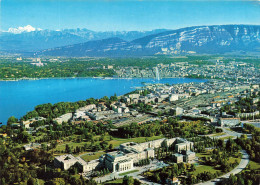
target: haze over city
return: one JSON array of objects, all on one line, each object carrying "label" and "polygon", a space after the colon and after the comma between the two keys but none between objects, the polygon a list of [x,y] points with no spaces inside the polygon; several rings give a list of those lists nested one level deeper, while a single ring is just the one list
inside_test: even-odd
[{"label": "haze over city", "polygon": [[69,28],[85,28],[96,31],[137,31],[159,29],[174,29],[191,26],[234,24],[254,24],[259,25],[260,15],[260,6],[259,1],[252,1],[248,0],[240,1],[224,0],[216,1],[212,0],[206,1],[140,1],[136,0],[124,1],[89,1],[80,0],[76,1],[68,0],[58,0],[54,1],[48,0],[42,0],[38,1],[30,0],[1,0],[1,30],[8,30],[9,28],[22,27],[27,25],[31,25],[36,28],[58,30]]}]

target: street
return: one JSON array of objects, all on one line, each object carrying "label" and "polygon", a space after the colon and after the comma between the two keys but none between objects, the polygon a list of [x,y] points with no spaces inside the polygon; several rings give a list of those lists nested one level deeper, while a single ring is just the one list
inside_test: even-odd
[{"label": "street", "polygon": [[234,174],[233,175],[237,174],[247,167],[248,164],[250,160],[249,161],[249,156],[245,150],[241,150],[242,156],[242,158],[238,166],[236,167],[231,171],[226,174],[219,177],[210,181],[205,182],[197,184],[200,185],[214,185],[218,182],[225,178],[229,178],[230,174]]},{"label": "street", "polygon": [[[130,171],[137,170],[139,171],[127,174],[127,176],[132,176],[132,177],[137,179],[141,182],[145,184],[151,184],[149,185],[155,184],[153,185],[158,185],[157,183],[151,182],[147,179],[144,177],[139,174],[141,174],[146,171],[149,170],[154,170],[168,165],[164,163],[157,160],[152,160],[150,164],[145,166],[139,167],[135,167],[135,168],[130,170]],[[99,183],[112,180],[115,178],[118,179],[118,178],[122,178],[125,176],[120,176],[120,173],[116,172],[102,177],[99,177],[95,178],[95,181]],[[125,171],[121,173],[128,172],[126,171]]]}]

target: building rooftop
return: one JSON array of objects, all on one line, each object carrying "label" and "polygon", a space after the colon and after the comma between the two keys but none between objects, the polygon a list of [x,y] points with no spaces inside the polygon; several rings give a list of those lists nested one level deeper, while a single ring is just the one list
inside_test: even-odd
[{"label": "building rooftop", "polygon": [[63,155],[55,157],[57,160],[64,163],[69,162],[74,162],[78,161],[78,159],[72,155],[70,154],[66,154],[64,155]]},{"label": "building rooftop", "polygon": [[186,155],[195,154],[195,152],[188,150],[190,151],[186,151]]},{"label": "building rooftop", "polygon": [[177,153],[175,153],[174,156],[178,157],[182,157],[184,155]]},{"label": "building rooftop", "polygon": [[115,158],[118,157],[124,156],[124,153],[121,151],[117,151],[113,152],[110,152],[106,154],[109,155]]}]

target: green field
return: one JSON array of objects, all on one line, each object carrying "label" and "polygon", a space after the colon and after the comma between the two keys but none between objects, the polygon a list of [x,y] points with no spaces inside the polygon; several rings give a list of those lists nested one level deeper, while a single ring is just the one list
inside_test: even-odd
[{"label": "green field", "polygon": [[236,158],[238,157],[230,157],[229,160],[230,163],[234,163],[237,159],[238,163],[240,163],[241,159],[240,157]]},{"label": "green field", "polygon": [[205,171],[208,171],[212,173],[216,173],[217,171],[220,172],[222,171],[220,170],[216,170],[213,166],[203,165],[199,165],[198,167],[197,165],[195,172],[194,170],[193,174],[196,175]]},{"label": "green field", "polygon": [[221,132],[222,133],[218,133],[210,135],[210,136],[214,136],[213,137],[225,135],[225,133]]},{"label": "green field", "polygon": [[150,137],[147,137],[149,138],[145,137],[129,138],[130,139],[118,138],[113,138],[113,140],[109,141],[109,144],[113,144],[114,147],[116,147],[123,143],[129,142],[133,142],[140,143],[146,142],[146,140],[150,141],[160,139],[164,137],[162,136],[154,136]]},{"label": "green field", "polygon": [[[110,140],[110,136],[105,136],[105,138],[104,140],[108,142],[108,145],[112,144],[114,148],[115,147],[118,147],[120,144],[128,142],[133,142],[140,143],[148,141],[150,141],[163,138],[163,136],[155,136],[147,138],[148,137],[127,138],[129,139],[122,138],[118,138],[112,137],[112,140]],[[56,150],[57,154],[58,152],[57,151],[60,151],[65,150],[66,144],[70,147],[76,148],[77,146],[79,147],[83,147],[86,143],[88,147],[89,146],[91,145],[91,142],[83,142],[79,143],[75,142],[66,142],[68,143],[64,143],[58,145],[55,150]],[[95,136],[94,138],[95,140],[99,140],[100,136]],[[101,141],[97,141],[94,143],[98,143]]]},{"label": "green field", "polygon": [[[208,172],[214,173],[218,172],[222,173],[220,169],[217,168],[220,166],[215,166],[203,165],[199,165],[195,168],[197,169],[192,173],[195,175],[196,175],[205,171],[210,171]],[[208,152],[198,153],[196,153],[196,157],[202,158],[203,157],[210,157],[210,151],[206,151]],[[229,157],[229,163],[233,163],[237,160],[239,164],[241,160],[241,158],[238,154],[238,157],[233,157],[235,156]]]},{"label": "green field", "polygon": [[[120,144],[128,142],[134,142],[139,143],[146,142],[146,140],[150,141],[162,138],[162,136],[155,136],[147,138],[145,137],[131,138],[127,139],[119,138],[114,138],[110,141],[108,141],[109,144],[113,144],[113,147],[118,147]],[[101,151],[97,152],[86,152],[86,154],[83,153],[83,156],[81,153],[81,158],[86,161],[90,161],[96,159],[97,159],[101,156],[105,154],[105,152]],[[90,145],[90,142],[85,142],[77,143],[69,142],[71,143],[67,143],[69,146],[74,148],[77,146],[84,146],[84,144]],[[65,150],[65,148],[66,144],[65,144],[62,144],[57,146],[56,150]],[[110,138],[107,136],[106,135],[105,140],[107,140]],[[94,154],[94,155],[91,154],[95,153]]]},{"label": "green field", "polygon": [[123,180],[124,179],[118,179],[111,181],[103,183],[106,185],[118,184],[122,184]]},{"label": "green field", "polygon": [[94,155],[88,155],[91,153],[88,153],[84,155],[81,156],[82,159],[86,161],[90,161],[96,159],[97,159],[101,156],[105,154],[106,153],[101,151],[99,152],[95,152]]},{"label": "green field", "polygon": [[61,144],[56,147],[56,151],[59,150],[65,150],[66,144],[70,145],[68,146],[71,147],[76,148],[77,146],[82,147],[85,145],[83,144],[90,144],[90,142],[83,142],[79,143],[69,142],[70,143],[65,143]]},{"label": "green field", "polygon": [[227,137],[218,138],[223,140],[228,139],[233,139],[235,137],[233,136],[225,136]]},{"label": "green field", "polygon": [[203,157],[207,157],[211,155],[206,152],[202,152],[204,153],[196,153],[196,157],[201,157],[199,158]]},{"label": "green field", "polygon": [[256,170],[260,170],[260,163],[255,162],[250,160],[249,164],[251,169]]}]

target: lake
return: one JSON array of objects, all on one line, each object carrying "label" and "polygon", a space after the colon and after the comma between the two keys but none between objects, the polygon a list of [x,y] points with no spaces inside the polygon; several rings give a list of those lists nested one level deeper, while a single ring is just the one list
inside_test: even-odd
[{"label": "lake", "polygon": [[81,100],[85,100],[91,97],[96,98],[100,98],[104,96],[110,97],[116,93],[118,95],[122,95],[129,92],[134,90],[134,87],[142,86],[142,82],[151,83],[164,83],[175,84],[179,83],[202,82],[207,80],[184,78],[167,78],[156,81],[153,79],[111,79],[89,78],[69,78],[67,79],[50,79],[32,80],[10,81],[0,81],[0,123],[1,121],[4,125],[10,116],[14,116],[18,118],[24,115],[28,112],[33,110],[36,105],[47,103],[68,102],[68,101],[72,102]]}]

